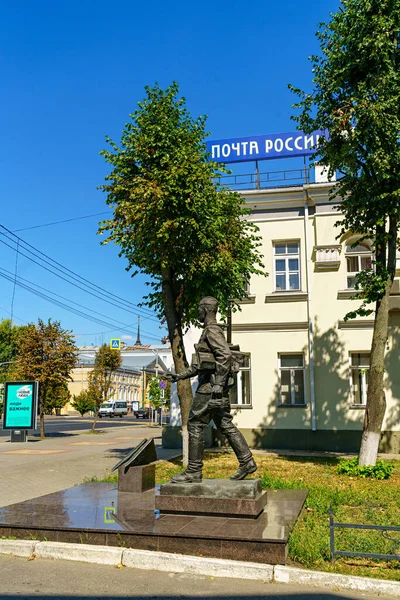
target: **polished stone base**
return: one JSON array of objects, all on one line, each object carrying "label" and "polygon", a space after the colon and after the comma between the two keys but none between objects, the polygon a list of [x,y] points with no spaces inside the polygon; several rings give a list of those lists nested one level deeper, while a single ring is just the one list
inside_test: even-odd
[{"label": "polished stone base", "polygon": [[160,493],[155,499],[155,508],[160,510],[164,514],[172,513],[179,514],[206,515],[210,516],[214,515],[232,517],[256,518],[262,513],[267,502],[267,492],[262,492],[261,479],[254,479],[239,481],[220,479],[203,479],[201,483],[168,483],[160,486]]},{"label": "polished stone base", "polygon": [[143,493],[118,492],[116,484],[92,483],[79,486],[16,504],[0,508],[0,536],[9,537],[117,546],[158,551],[272,564],[285,564],[289,532],[299,515],[307,495],[307,490],[267,490],[267,506],[257,519],[231,518],[224,516],[162,515],[155,507],[155,498],[159,493],[159,486]]},{"label": "polished stone base", "polygon": [[262,491],[262,486],[261,479],[251,479],[239,481],[224,479],[204,479],[200,482],[188,483],[167,483],[160,486],[160,496],[191,496],[212,498],[247,499],[255,499]]},{"label": "polished stone base", "polygon": [[127,468],[122,464],[118,469],[118,491],[121,492],[142,493],[155,487],[155,463],[142,466],[132,466]]}]

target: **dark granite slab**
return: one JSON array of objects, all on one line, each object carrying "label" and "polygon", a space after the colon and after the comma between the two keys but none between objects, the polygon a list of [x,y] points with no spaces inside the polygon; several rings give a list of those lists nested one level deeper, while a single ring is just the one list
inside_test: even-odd
[{"label": "dark granite slab", "polygon": [[121,492],[142,493],[155,487],[155,463],[142,466],[132,466],[127,468],[122,464],[118,469],[118,491]]},{"label": "dark granite slab", "polygon": [[5,507],[0,508],[0,536],[106,545],[225,558],[275,564],[285,564],[289,533],[301,510],[307,495],[307,490],[267,490],[267,506],[257,519],[231,518],[223,516],[162,515],[155,507],[155,494],[153,489],[142,493],[119,493],[115,484],[91,483]]},{"label": "dark granite slab", "polygon": [[141,442],[121,459],[112,469],[113,472],[118,469],[120,473],[123,466],[126,473],[131,467],[148,465],[153,462],[157,461],[157,456],[153,437],[148,441],[145,437]]},{"label": "dark granite slab", "polygon": [[229,517],[257,518],[262,512],[267,502],[267,492],[261,492],[253,498],[219,497],[215,497],[167,495],[156,495],[155,500],[155,508],[159,510],[164,514],[172,513],[213,516],[214,515]]},{"label": "dark granite slab", "polygon": [[261,479],[254,479],[239,481],[224,479],[203,479],[201,483],[168,483],[160,486],[160,496],[185,496],[196,497],[236,499],[254,499],[260,495],[262,491]]}]

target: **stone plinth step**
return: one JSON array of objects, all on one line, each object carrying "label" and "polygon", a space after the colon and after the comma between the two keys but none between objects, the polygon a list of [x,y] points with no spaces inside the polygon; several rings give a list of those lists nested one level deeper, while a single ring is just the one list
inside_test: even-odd
[{"label": "stone plinth step", "polygon": [[160,496],[190,496],[214,498],[240,498],[255,499],[262,491],[261,479],[254,479],[238,481],[226,479],[203,479],[201,483],[167,483],[160,486]]},{"label": "stone plinth step", "polygon": [[267,493],[263,492],[260,479],[239,481],[215,479],[206,479],[199,483],[168,483],[161,486],[159,494],[155,498],[155,508],[166,514],[173,513],[199,515],[234,516],[257,518],[262,513],[267,501]]}]

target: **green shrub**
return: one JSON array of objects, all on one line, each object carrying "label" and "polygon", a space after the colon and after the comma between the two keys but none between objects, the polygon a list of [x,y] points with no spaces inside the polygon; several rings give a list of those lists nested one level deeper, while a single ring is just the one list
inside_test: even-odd
[{"label": "green shrub", "polygon": [[95,407],[94,404],[93,399],[90,394],[88,390],[82,390],[78,395],[74,395],[73,403],[71,401],[71,406],[81,414],[82,418],[86,412],[93,411]]},{"label": "green shrub", "polygon": [[394,465],[378,460],[374,466],[360,466],[358,463],[358,457],[349,460],[341,459],[336,468],[336,473],[363,478],[372,478],[380,480],[389,479],[394,469]]}]

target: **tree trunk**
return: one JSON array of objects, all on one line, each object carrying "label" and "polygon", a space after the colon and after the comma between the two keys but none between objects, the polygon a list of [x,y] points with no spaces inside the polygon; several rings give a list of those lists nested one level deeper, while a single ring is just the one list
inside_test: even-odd
[{"label": "tree trunk", "polygon": [[[181,320],[180,316],[176,309],[176,294],[174,293],[172,271],[169,267],[162,269],[163,284],[162,284],[165,314],[167,322],[169,336],[176,373],[183,372],[188,368],[188,364],[184,347]],[[187,467],[188,457],[188,442],[187,425],[190,408],[193,398],[190,381],[190,379],[178,381],[177,386],[178,396],[180,405],[182,424],[183,452],[183,464]]]},{"label": "tree trunk", "polygon": [[97,411],[95,412],[94,419],[92,425],[92,430],[91,428],[92,433],[94,433],[98,417],[98,412],[99,410],[97,406]]},{"label": "tree trunk", "polygon": [[[390,292],[392,288],[396,265],[396,251],[397,221],[390,222],[390,233],[388,259],[388,278],[386,284],[384,296],[376,302],[376,312],[371,350],[367,399],[359,457],[359,465],[375,465],[376,463],[384,416],[386,409],[386,401],[384,389],[384,366],[385,352],[388,335],[389,311]],[[377,263],[381,262],[385,266],[386,247],[381,252],[377,251]]]}]

